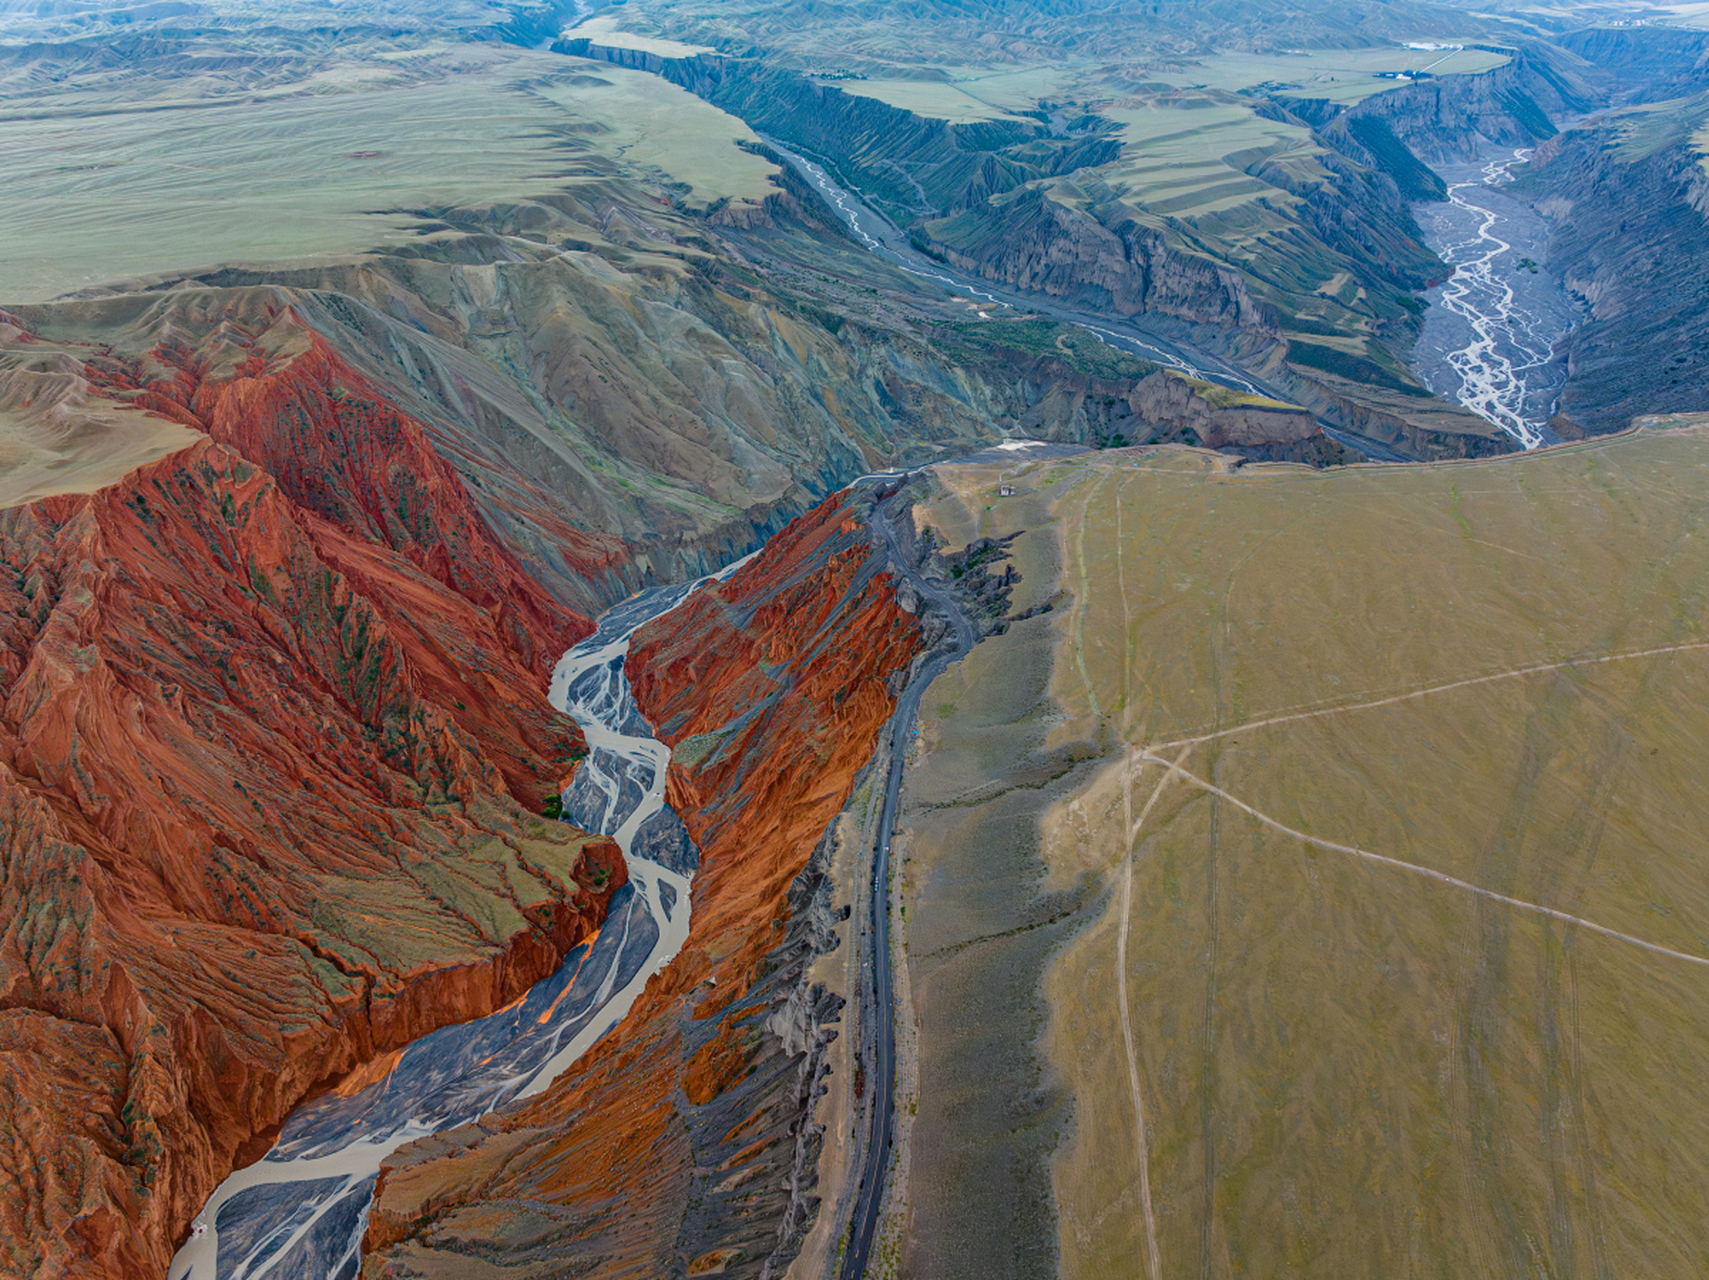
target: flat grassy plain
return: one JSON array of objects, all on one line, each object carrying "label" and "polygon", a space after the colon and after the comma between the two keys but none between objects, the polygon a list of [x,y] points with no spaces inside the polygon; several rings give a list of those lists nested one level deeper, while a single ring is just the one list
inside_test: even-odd
[{"label": "flat grassy plain", "polygon": [[[1325,99],[1349,106],[1397,84],[1377,75],[1433,67],[1432,76],[1482,73],[1506,64],[1509,55],[1475,48],[1427,50],[1392,47],[1305,51],[1270,55],[1226,52],[1180,62],[1164,61],[1141,72],[1153,88],[1215,89],[1231,93],[1264,85],[1303,98]],[[996,118],[1037,109],[1041,100],[1100,101],[1132,92],[1133,68],[1113,69],[1107,62],[1086,60],[1023,66],[948,65],[928,69],[937,78],[899,77],[836,81],[848,93],[878,99],[921,115],[956,122]],[[619,19],[601,17],[577,29],[577,35],[594,23],[613,24]]]},{"label": "flat grassy plain", "polygon": [[[978,1079],[978,1055],[956,1048],[970,1019],[999,1016],[1033,1047],[1033,1094],[1007,1100],[1040,1124],[993,1135],[952,1109],[920,1117],[913,1144],[1049,1172],[1061,1272],[1078,1276],[1702,1275],[1709,1257],[1709,1110],[1699,1086],[1709,1035],[1709,650],[1709,431],[1699,426],[1626,435],[1497,461],[1331,471],[1250,467],[1184,449],[1120,451],[1012,470],[1015,498],[996,498],[999,468],[940,469],[948,494],[925,515],[952,543],[1015,532],[1015,563],[1054,595],[1054,612],[1013,626],[927,694],[905,879],[924,1083]],[[1026,901],[994,929],[974,833],[1006,825],[1032,873],[1009,892]],[[932,1168],[923,1193],[938,1203],[974,1203],[980,1182]],[[931,994],[949,937],[968,1005]],[[1039,665],[1040,628],[1049,629],[1048,697],[1015,701]],[[1058,938],[1018,968],[1014,946]]]},{"label": "flat grassy plain", "polygon": [[0,305],[28,303],[132,278],[233,264],[275,264],[343,256],[415,240],[426,225],[420,211],[528,198],[621,172],[656,182],[691,205],[765,196],[773,166],[735,146],[753,136],[742,123],[656,76],[494,44],[347,61],[296,86],[245,98],[225,90],[194,97],[195,79],[180,83],[178,99],[165,99],[118,76],[105,89],[90,87],[49,113],[0,102],[0,148],[8,157],[8,242],[0,267]]},{"label": "flat grassy plain", "polygon": [[1015,113],[984,99],[977,91],[977,83],[964,87],[962,83],[901,79],[867,79],[835,82],[839,88],[853,95],[877,99],[927,118],[939,119],[958,124],[979,120],[1013,119]]},{"label": "flat grassy plain", "polygon": [[1219,53],[1178,70],[1164,68],[1155,78],[1174,85],[1221,89],[1233,92],[1259,85],[1270,85],[1299,98],[1326,99],[1348,106],[1393,86],[1395,82],[1376,78],[1379,73],[1409,72],[1430,68],[1432,76],[1478,74],[1503,66],[1511,59],[1505,54],[1475,48],[1420,50],[1398,47],[1302,51],[1284,54]]},{"label": "flat grassy plain", "polygon": [[602,14],[590,18],[563,32],[564,39],[590,39],[594,45],[606,48],[634,50],[651,53],[667,58],[690,57],[713,51],[710,47],[643,35],[618,29],[619,17],[609,14]]}]

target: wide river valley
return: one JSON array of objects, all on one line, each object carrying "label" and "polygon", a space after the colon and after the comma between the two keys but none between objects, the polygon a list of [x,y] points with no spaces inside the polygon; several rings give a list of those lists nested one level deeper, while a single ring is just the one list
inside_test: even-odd
[{"label": "wide river valley", "polygon": [[318,1097],[293,1112],[266,1158],[232,1174],[213,1194],[168,1271],[171,1280],[353,1280],[360,1268],[360,1248],[380,1164],[391,1152],[415,1139],[477,1120],[497,1107],[542,1091],[626,1013],[651,977],[673,959],[688,937],[691,880],[699,857],[676,815],[663,803],[669,748],[655,737],[636,706],[623,671],[631,634],[643,623],[675,607],[710,579],[641,593],[602,615],[597,632],[564,655],[554,673],[549,698],[582,726],[590,751],[565,797],[565,817],[590,832],[612,836],[623,850],[630,879],[611,899],[608,917],[595,937],[575,948],[556,973],[532,987],[521,1000],[487,1017],[441,1030],[408,1045],[382,1080]]},{"label": "wide river valley", "polygon": [[1566,375],[1565,363],[1554,359],[1555,347],[1580,318],[1570,296],[1541,266],[1550,228],[1546,220],[1504,189],[1511,181],[1510,170],[1528,158],[1530,151],[1494,147],[1475,161],[1433,166],[1448,185],[1449,200],[1414,207],[1427,244],[1456,269],[1452,277],[1426,295],[1430,304],[1413,358],[1420,377],[1430,389],[1497,424],[1525,448],[1557,441],[1547,425]]}]

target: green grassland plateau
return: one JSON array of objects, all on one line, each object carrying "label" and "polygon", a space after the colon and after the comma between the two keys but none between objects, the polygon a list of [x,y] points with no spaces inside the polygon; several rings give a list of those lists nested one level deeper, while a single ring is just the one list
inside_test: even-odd
[{"label": "green grassland plateau", "polygon": [[[1402,469],[1247,467],[1184,448],[1115,451],[1029,467],[939,468],[946,495],[920,516],[951,546],[1012,535],[1016,617],[1047,600],[1053,607],[988,640],[923,699],[922,756],[910,772],[903,888],[920,1037],[921,1111],[913,1134],[914,1274],[961,1275],[998,1213],[1055,1222],[1055,1248],[1013,1274],[1161,1277],[1196,1273],[1357,1277],[1536,1273],[1698,1276],[1709,1258],[1709,1111],[1697,1086],[1709,1039],[1709,809],[1702,790],[1709,695],[1709,432],[1699,422],[1516,457]],[[998,1059],[966,1015],[973,992],[986,1022],[1027,1043]],[[996,1205],[979,1171],[997,1168],[1024,1190]],[[987,1076],[1011,1092],[986,1107],[967,1102]],[[1019,872],[996,886],[979,873],[994,860]]]}]

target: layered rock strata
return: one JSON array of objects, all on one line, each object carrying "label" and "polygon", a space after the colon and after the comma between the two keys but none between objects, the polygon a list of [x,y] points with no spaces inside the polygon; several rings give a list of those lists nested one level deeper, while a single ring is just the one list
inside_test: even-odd
[{"label": "layered rock strata", "polygon": [[1586,308],[1586,318],[1562,343],[1568,374],[1552,426],[1566,437],[1622,430],[1638,416],[1709,409],[1709,309],[1709,253],[1705,249],[1709,218],[1709,175],[1692,132],[1709,122],[1709,92],[1694,97],[1626,117],[1614,115],[1545,143],[1521,178],[1518,190],[1554,222],[1543,266],[1558,275]]},{"label": "layered rock strata", "polygon": [[0,513],[0,995],[0,1270],[40,1276],[159,1276],[209,1191],[235,1166],[261,1156],[272,1130],[301,1099],[367,1061],[445,1024],[492,1012],[554,969],[601,922],[609,894],[577,882],[587,857],[605,866],[616,851],[568,827],[530,817],[586,750],[577,727],[545,702],[544,671],[589,624],[534,589],[415,423],[310,340],[293,355],[248,355],[225,370],[162,346],[144,367],[97,359],[79,377],[207,431],[207,437],[92,494],[50,498]]},{"label": "layered rock strata", "polygon": [[[1424,79],[1367,98],[1343,114],[1330,104],[1287,103],[1308,113],[1314,106],[1328,118],[1324,135],[1359,155],[1404,183],[1410,166],[1383,143],[1384,131],[1408,153],[1427,160],[1470,160],[1489,143],[1525,148],[1556,135],[1559,123],[1607,101],[1595,68],[1574,53],[1540,41],[1522,41],[1503,50],[1511,56],[1507,64],[1484,74]],[[1373,122],[1382,122],[1380,132],[1368,129]]]},{"label": "layered rock strata", "polygon": [[485,1275],[532,1275],[548,1263],[590,1276],[658,1274],[780,1275],[816,1212],[817,1132],[809,1119],[839,998],[806,981],[806,966],[834,941],[821,838],[847,799],[892,710],[889,676],[907,667],[922,645],[920,624],[901,608],[864,521],[864,504],[839,494],[779,534],[754,563],[636,634],[627,668],[641,706],[674,751],[669,796],[700,852],[689,942],[670,967],[653,980],[627,1020],[540,1098],[396,1153],[382,1174],[366,1243],[365,1276],[458,1276],[479,1260]]}]

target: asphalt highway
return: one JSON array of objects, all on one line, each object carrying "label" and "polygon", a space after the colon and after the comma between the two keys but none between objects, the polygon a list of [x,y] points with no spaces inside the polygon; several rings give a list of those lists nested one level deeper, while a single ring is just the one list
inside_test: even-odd
[{"label": "asphalt highway", "polygon": [[922,576],[902,553],[881,509],[871,523],[887,546],[894,571],[909,579],[920,596],[941,608],[955,629],[955,648],[940,652],[926,663],[902,693],[892,717],[890,766],[874,853],[871,901],[871,949],[876,1044],[872,1078],[875,1094],[865,1152],[841,1274],[842,1280],[860,1280],[865,1272],[882,1205],[893,1136],[895,1032],[889,930],[889,854],[907,749],[924,691],[953,662],[968,654],[979,637],[972,623],[948,591]]}]

